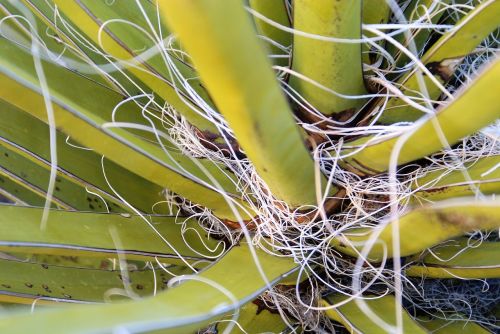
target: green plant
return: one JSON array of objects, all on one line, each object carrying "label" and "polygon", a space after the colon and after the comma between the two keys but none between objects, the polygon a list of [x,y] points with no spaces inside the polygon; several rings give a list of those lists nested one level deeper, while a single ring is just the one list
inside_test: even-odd
[{"label": "green plant", "polygon": [[[417,333],[466,331],[482,333],[497,329],[493,306],[478,314],[432,305],[424,308],[413,296],[434,280],[466,281],[500,278],[498,249],[500,164],[498,136],[500,61],[497,57],[500,1],[271,0],[230,1],[224,0],[105,1],[85,0],[4,0],[0,2],[0,194],[7,204],[0,206],[0,302],[6,312],[0,314],[1,333],[107,333],[276,332],[329,331]],[[32,315],[15,304],[32,304]]]}]

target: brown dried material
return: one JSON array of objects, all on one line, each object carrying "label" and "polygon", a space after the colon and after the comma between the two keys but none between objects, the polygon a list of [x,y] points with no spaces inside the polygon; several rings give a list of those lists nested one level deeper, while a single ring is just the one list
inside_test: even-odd
[{"label": "brown dried material", "polygon": [[444,59],[438,62],[431,62],[426,65],[430,72],[437,76],[444,82],[448,82],[452,77],[457,67],[462,61],[463,57],[455,58]]}]

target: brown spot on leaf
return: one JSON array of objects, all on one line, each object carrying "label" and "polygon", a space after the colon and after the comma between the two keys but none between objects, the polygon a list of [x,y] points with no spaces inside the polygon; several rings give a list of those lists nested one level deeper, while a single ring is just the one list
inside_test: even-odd
[{"label": "brown spot on leaf", "polygon": [[440,223],[444,225],[449,225],[453,227],[458,228],[463,231],[469,231],[479,229],[483,223],[487,221],[493,219],[487,216],[463,213],[455,211],[447,211],[437,211],[436,214],[438,218]]}]

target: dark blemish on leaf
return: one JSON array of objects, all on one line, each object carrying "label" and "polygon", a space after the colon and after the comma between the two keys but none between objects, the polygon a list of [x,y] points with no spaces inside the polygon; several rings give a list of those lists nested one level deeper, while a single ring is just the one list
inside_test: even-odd
[{"label": "dark blemish on leaf", "polygon": [[469,214],[465,214],[458,212],[437,211],[436,214],[439,221],[445,228],[449,228],[450,224],[453,227],[458,228],[464,232],[480,228],[482,222],[483,223],[492,220],[493,218],[487,216],[481,215]]},{"label": "dark blemish on leaf", "polygon": [[2,284],[1,286],[5,288],[9,289],[12,287],[10,285],[6,284]]},{"label": "dark blemish on leaf", "polygon": [[67,294],[63,294],[64,297],[68,299],[72,299],[72,296]]},{"label": "dark blemish on leaf", "polygon": [[42,268],[47,269],[50,267],[46,264],[41,264]]},{"label": "dark blemish on leaf", "polygon": [[5,158],[6,157],[9,157],[9,154],[8,153],[4,153]]},{"label": "dark blemish on leaf", "polygon": [[144,286],[140,284],[137,284],[136,286],[137,290],[143,290],[144,288]]},{"label": "dark blemish on leaf", "polygon": [[56,191],[60,191],[60,188],[56,186],[55,189]]},{"label": "dark blemish on leaf", "polygon": [[25,283],[25,286],[29,288],[33,288],[33,284],[29,283]]},{"label": "dark blemish on leaf", "polygon": [[254,122],[253,125],[254,130],[259,137],[261,134],[260,124],[258,122]]},{"label": "dark blemish on leaf", "polygon": [[96,208],[91,204],[89,204],[89,208],[93,210]]}]

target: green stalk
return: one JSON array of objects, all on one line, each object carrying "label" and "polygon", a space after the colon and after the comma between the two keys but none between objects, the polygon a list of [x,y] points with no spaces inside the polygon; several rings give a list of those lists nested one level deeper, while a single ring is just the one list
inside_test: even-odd
[{"label": "green stalk", "polygon": [[[415,125],[417,129],[411,133],[403,145],[398,155],[397,164],[401,165],[425,157],[446,147],[442,141],[435,123],[439,124],[443,135],[449,145],[453,145],[466,136],[471,134],[496,121],[500,115],[500,110],[497,106],[499,101],[497,92],[500,85],[498,78],[500,74],[500,59],[499,58],[483,70],[477,78],[457,93],[455,98],[450,101],[435,114],[424,117]],[[390,164],[391,153],[400,137],[396,137],[383,141],[378,141],[366,147],[360,151],[343,159],[344,164],[355,168],[359,173],[371,175],[387,171]],[[349,143],[349,145],[354,147],[362,145],[369,141],[372,137],[365,137]],[[347,150],[342,153],[348,153],[353,150]]]},{"label": "green stalk", "polygon": [[[197,276],[205,281],[190,279],[151,298],[106,305],[86,305],[44,312],[36,312],[30,315],[13,315],[7,318],[0,318],[0,331],[6,334],[35,332],[39,334],[53,333],[54,328],[63,333],[110,333],[118,327],[131,332],[144,332],[163,329],[162,334],[175,333],[192,333],[213,321],[253,300],[268,288],[256,269],[251,255],[246,244],[232,248],[221,260]],[[272,256],[258,249],[256,253],[271,285],[278,283],[284,276],[298,267],[291,259]],[[225,288],[230,297],[215,287],[206,282],[212,282]]]},{"label": "green stalk", "polygon": [[[500,205],[495,201],[475,201],[471,198],[469,202],[456,204],[452,201],[439,203],[433,206],[415,209],[400,217],[398,221],[391,221],[383,226],[381,231],[365,228],[355,228],[347,230],[341,235],[331,240],[331,245],[341,252],[357,258],[373,233],[377,233],[376,242],[368,253],[367,259],[371,262],[380,262],[386,257],[391,258],[393,254],[393,225],[398,224],[400,244],[399,254],[403,257],[415,254],[446,240],[477,230],[488,230],[500,227]],[[428,231],[428,233],[421,233],[417,231]]]},{"label": "green stalk", "polygon": [[[286,27],[290,28],[290,20],[286,7],[285,0],[250,0],[249,3],[250,7],[258,13],[275,22]],[[254,17],[254,21],[259,34],[268,38],[284,47],[291,47],[292,43],[292,34],[273,26],[257,17]],[[283,50],[268,42],[265,42],[268,46],[271,55],[286,56],[285,58],[273,58],[273,63],[280,66],[288,66],[289,62],[288,55]]]},{"label": "green stalk", "polygon": [[[346,95],[360,95],[366,93],[363,79],[361,53],[361,43],[344,43],[319,40],[294,34],[293,47],[293,58],[292,69],[297,72],[338,93]],[[338,1],[324,0],[295,0],[294,5],[294,29],[311,34],[329,37],[348,39],[359,39],[361,35],[361,0],[342,0]],[[337,96],[297,77],[291,76],[290,83],[304,98],[323,114],[330,115],[341,113],[351,114],[355,111],[364,103],[364,99],[348,99]]]},{"label": "green stalk", "polygon": [[[382,24],[387,23],[390,17],[391,13],[389,3],[385,0],[363,0],[362,3],[362,24]],[[362,46],[362,59],[363,63],[370,64],[375,62],[377,60],[370,53],[370,51],[373,47],[368,43],[364,43]],[[363,33],[366,37],[371,38],[376,37],[376,35],[370,32],[365,32]],[[381,45],[385,44],[385,41],[378,41],[377,44]]]},{"label": "green stalk", "polygon": [[[217,106],[233,130],[239,143],[274,195],[293,207],[317,203],[313,160],[304,145],[299,131],[286,100],[278,84],[262,46],[255,35],[250,19],[239,1],[210,0],[194,1],[177,0],[160,3],[160,10],[170,27],[179,37],[180,41],[192,57],[193,62],[203,82]],[[325,184],[325,179],[321,177],[321,181]]]}]

